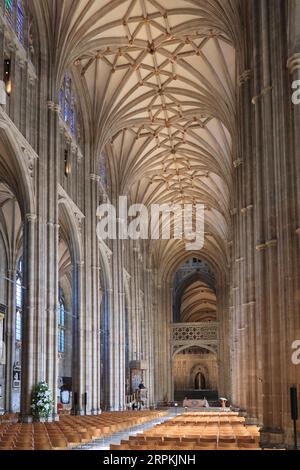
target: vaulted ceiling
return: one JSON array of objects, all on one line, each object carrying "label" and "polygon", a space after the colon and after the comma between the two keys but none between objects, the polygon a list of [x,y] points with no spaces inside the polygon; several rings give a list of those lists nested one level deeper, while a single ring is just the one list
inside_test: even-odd
[{"label": "vaulted ceiling", "polygon": [[[230,236],[230,218],[232,163],[235,143],[236,77],[236,65],[235,45],[238,36],[239,0],[100,0],[66,0],[62,1],[44,0],[38,4],[44,16],[52,52],[58,86],[66,69],[70,69],[78,86],[79,99],[87,110],[89,130],[91,135],[94,161],[98,162],[102,153],[106,155],[110,184],[114,194],[129,195],[132,201],[146,204],[168,202],[177,203],[204,203],[206,208],[207,250],[224,252]],[[184,250],[184,245],[173,241],[174,251]]]},{"label": "vaulted ceiling", "polygon": [[182,296],[181,301],[181,320],[183,323],[194,322],[199,322],[216,321],[216,295],[204,282],[196,281],[187,287]]}]

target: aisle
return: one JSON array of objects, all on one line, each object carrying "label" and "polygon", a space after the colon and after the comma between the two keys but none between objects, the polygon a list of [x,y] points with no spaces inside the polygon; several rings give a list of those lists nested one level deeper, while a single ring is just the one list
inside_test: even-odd
[{"label": "aisle", "polygon": [[156,425],[163,423],[172,419],[180,413],[170,410],[170,412],[167,416],[159,418],[144,424],[130,428],[125,431],[115,433],[111,435],[80,446],[71,450],[109,450],[111,444],[119,445],[122,440],[127,440],[130,436],[134,436],[146,430],[150,429]]}]

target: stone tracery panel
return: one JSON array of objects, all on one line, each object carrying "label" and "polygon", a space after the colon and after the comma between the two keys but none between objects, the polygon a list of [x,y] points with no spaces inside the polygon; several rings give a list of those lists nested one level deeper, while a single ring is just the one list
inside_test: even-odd
[{"label": "stone tracery panel", "polygon": [[216,353],[218,349],[218,322],[213,322],[215,323],[209,322],[211,323],[191,323],[183,324],[185,323],[172,324],[172,348],[173,354],[181,350],[182,350],[183,346],[198,346],[206,348]]},{"label": "stone tracery panel", "polygon": [[195,323],[197,324],[191,323],[185,324],[174,324],[172,328],[173,328],[173,342],[192,341],[214,340],[218,340],[218,332],[217,327],[218,329],[217,323]]}]

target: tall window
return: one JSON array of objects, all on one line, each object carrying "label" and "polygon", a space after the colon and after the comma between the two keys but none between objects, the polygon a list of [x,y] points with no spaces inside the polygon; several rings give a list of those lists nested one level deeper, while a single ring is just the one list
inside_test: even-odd
[{"label": "tall window", "polygon": [[12,27],[15,31],[18,37],[21,44],[24,45],[24,23],[25,25],[24,18],[24,11],[23,4],[22,0],[5,0],[5,16]]},{"label": "tall window", "polygon": [[58,323],[58,352],[63,353],[65,352],[65,306],[63,294],[62,290],[60,288],[59,293],[59,302]]},{"label": "tall window", "polygon": [[5,0],[5,15],[7,19],[12,26],[14,25],[14,7],[13,0]]},{"label": "tall window", "polygon": [[64,77],[62,85],[60,89],[59,100],[60,108],[60,112],[65,122],[69,127],[72,134],[75,138],[76,132],[76,122],[75,101],[75,97],[73,89],[72,81],[69,75],[66,73]]},{"label": "tall window", "polygon": [[101,182],[104,188],[108,187],[107,186],[107,170],[105,156],[102,154],[100,158],[99,173]]},{"label": "tall window", "polygon": [[24,14],[22,2],[21,0],[17,0],[17,6],[16,25],[16,32],[18,37],[21,44],[23,44],[24,37],[23,33],[24,27]]},{"label": "tall window", "polygon": [[15,333],[16,341],[21,341],[22,339],[22,319],[23,297],[23,289],[22,285],[23,277],[23,263],[22,258],[19,262],[17,271],[16,280],[16,294],[15,292],[16,300],[16,312],[15,329]]}]

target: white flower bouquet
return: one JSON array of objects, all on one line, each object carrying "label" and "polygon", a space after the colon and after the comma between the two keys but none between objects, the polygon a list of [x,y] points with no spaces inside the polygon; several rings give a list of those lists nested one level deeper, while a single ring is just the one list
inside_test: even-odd
[{"label": "white flower bouquet", "polygon": [[41,382],[37,384],[32,395],[32,402],[31,407],[33,414],[36,418],[48,418],[53,410],[53,404],[52,395],[46,382]]}]

